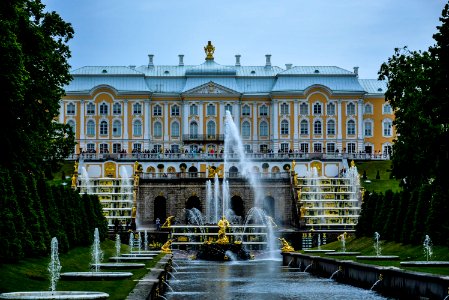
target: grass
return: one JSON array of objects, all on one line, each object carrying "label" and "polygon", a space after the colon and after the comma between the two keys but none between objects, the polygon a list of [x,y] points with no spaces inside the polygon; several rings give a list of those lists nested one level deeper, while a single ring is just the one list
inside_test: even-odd
[{"label": "grass", "polygon": [[[399,260],[391,261],[379,261],[359,260],[354,256],[328,256],[323,253],[313,253],[314,256],[318,255],[324,257],[328,257],[340,260],[351,260],[366,264],[381,266],[393,266],[404,270],[415,271],[434,274],[445,275],[449,275],[449,269],[440,267],[404,267],[400,266],[400,261],[426,261],[426,259],[422,245],[404,245],[400,243],[385,241],[381,241],[382,255],[395,255],[399,256]],[[374,242],[372,238],[365,237],[361,238],[348,238],[346,242],[346,252],[360,252],[360,255],[376,255],[374,248]],[[449,261],[449,252],[447,247],[443,246],[433,246],[433,252],[432,261]],[[322,246],[321,249],[341,251],[341,242],[336,241]]]},{"label": "grass", "polygon": [[[37,259],[25,259],[19,263],[15,264],[5,264],[1,265],[0,280],[0,292],[31,291],[48,291],[50,286],[47,268],[49,262],[49,258],[41,258]],[[108,293],[110,295],[109,299],[125,299],[135,286],[137,282],[133,280],[142,278],[149,270],[145,269],[153,267],[163,254],[161,254],[154,259],[146,263],[146,268],[128,270],[122,270],[125,272],[133,272],[133,277],[121,280],[99,281],[67,281],[59,280],[57,287],[57,291],[95,291]],[[61,272],[75,272],[79,271],[84,272],[90,270],[90,264],[91,260],[90,247],[78,247],[65,254],[60,254]],[[106,262],[110,256],[115,256],[115,242],[106,239],[101,245],[104,255],[103,261]],[[128,246],[122,243],[122,253],[128,252]]]},{"label": "grass", "polygon": [[[389,189],[395,192],[400,190],[399,184],[399,180],[394,179],[390,178],[391,168],[391,161],[387,160],[388,161],[365,161],[355,162],[361,179],[361,184],[367,191],[384,192]],[[366,171],[367,179],[371,182],[365,182],[362,178],[364,171]],[[377,171],[379,171],[380,179],[376,179]]]},{"label": "grass", "polygon": [[[58,171],[52,173],[53,178],[54,179],[50,180],[51,184],[56,185],[60,185],[64,183],[70,186],[71,184],[71,178],[73,174],[74,170],[74,162],[72,161],[64,161],[61,167]],[[64,180],[62,177],[64,174]]]}]

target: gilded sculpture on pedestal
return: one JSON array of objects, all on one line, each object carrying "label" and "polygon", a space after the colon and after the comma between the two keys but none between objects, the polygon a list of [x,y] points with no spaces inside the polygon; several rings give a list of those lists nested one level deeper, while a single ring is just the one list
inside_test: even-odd
[{"label": "gilded sculpture on pedestal", "polygon": [[209,40],[207,46],[204,47],[204,50],[206,54],[206,60],[212,60],[214,59],[213,55],[215,50],[215,48]]},{"label": "gilded sculpture on pedestal", "polygon": [[282,248],[281,246],[281,252],[293,252],[295,251],[293,247],[283,238],[277,238],[280,240]]},{"label": "gilded sculpture on pedestal", "polygon": [[219,226],[218,237],[217,243],[220,244],[225,244],[229,243],[229,240],[227,236],[226,235],[226,231],[227,229],[230,225],[229,221],[223,216],[221,220],[219,221],[217,225]]}]

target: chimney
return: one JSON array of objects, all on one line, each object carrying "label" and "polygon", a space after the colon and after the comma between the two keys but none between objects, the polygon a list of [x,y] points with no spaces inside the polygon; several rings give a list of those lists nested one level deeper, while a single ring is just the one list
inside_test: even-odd
[{"label": "chimney", "polygon": [[285,64],[286,68],[286,70],[288,70],[292,68],[292,64],[290,62],[289,64]]},{"label": "chimney", "polygon": [[235,60],[236,58],[235,65],[236,66],[241,66],[240,61],[241,55],[237,54],[236,56],[235,54]]},{"label": "chimney", "polygon": [[137,67],[134,65],[129,65],[130,70],[131,69],[135,69]]},{"label": "chimney", "polygon": [[357,67],[352,68],[354,69],[354,73],[358,78],[358,73],[359,67],[355,66]]},{"label": "chimney", "polygon": [[269,67],[271,66],[271,55],[269,54],[264,55],[266,56],[266,65],[264,66]]},{"label": "chimney", "polygon": [[152,67],[154,66],[153,59],[154,55],[153,54],[149,54],[148,57],[149,58],[148,67]]},{"label": "chimney", "polygon": [[183,61],[184,55],[182,54],[180,54],[178,55],[179,59],[179,66],[184,66],[184,62]]}]

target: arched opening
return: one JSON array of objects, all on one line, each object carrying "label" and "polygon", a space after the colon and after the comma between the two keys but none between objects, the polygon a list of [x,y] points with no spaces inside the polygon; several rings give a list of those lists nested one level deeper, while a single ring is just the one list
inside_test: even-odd
[{"label": "arched opening", "polygon": [[185,208],[188,209],[196,208],[197,209],[200,211],[202,211],[202,206],[200,200],[198,196],[192,196],[187,199]]},{"label": "arched opening", "polygon": [[238,175],[238,168],[234,166],[232,166],[231,168],[230,166],[229,173],[229,177],[237,177]]},{"label": "arched opening", "polygon": [[270,196],[268,196],[264,198],[263,204],[263,208],[267,214],[268,215],[274,218],[275,218],[275,205],[274,198]]},{"label": "arched opening", "polygon": [[240,221],[244,220],[244,205],[243,201],[241,197],[236,195],[231,198],[231,209],[234,211],[235,215],[239,217]]},{"label": "arched opening", "polygon": [[188,169],[189,175],[191,177],[196,177],[199,175],[197,174],[198,170],[196,167],[192,166]]},{"label": "arched opening", "polygon": [[159,196],[155,198],[154,203],[154,218],[153,222],[155,223],[156,219],[159,218],[162,225],[165,222],[166,218],[166,201],[165,197],[161,196]]}]

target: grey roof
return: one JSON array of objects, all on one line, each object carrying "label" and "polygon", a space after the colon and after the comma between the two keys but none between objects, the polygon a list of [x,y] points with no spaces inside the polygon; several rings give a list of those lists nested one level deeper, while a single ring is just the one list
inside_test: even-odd
[{"label": "grey roof", "polygon": [[276,77],[260,78],[247,78],[243,77],[245,78],[237,78],[237,83],[239,87],[239,90],[243,93],[270,93],[276,81]]},{"label": "grey roof", "polygon": [[316,76],[323,75],[354,75],[354,73],[350,71],[334,66],[296,66],[291,68],[280,73],[279,75],[318,75]]},{"label": "grey roof", "polygon": [[276,66],[268,66],[270,67],[262,66],[236,66],[235,68],[237,72],[237,76],[261,77],[273,77],[285,70],[281,68]]},{"label": "grey roof", "polygon": [[195,66],[186,66],[166,65],[160,65],[156,66],[141,66],[136,68],[136,70],[145,74],[145,76],[154,77],[184,77],[185,75],[186,69],[194,67]]},{"label": "grey roof", "polygon": [[359,92],[363,93],[365,91],[359,83],[356,76],[326,76],[320,77],[316,76],[300,77],[293,77],[283,76],[278,78],[275,85],[272,90],[274,92],[284,92],[299,91],[303,91],[310,87],[317,85],[321,85],[326,87],[335,92]]},{"label": "grey roof", "polygon": [[200,86],[207,83],[211,82],[211,81],[220,85],[224,87],[228,88],[237,92],[241,92],[238,86],[234,77],[217,78],[199,77],[190,77],[192,78],[187,78],[187,80],[182,92],[185,92]]},{"label": "grey roof", "polygon": [[185,85],[186,81],[186,79],[181,77],[169,78],[171,77],[147,77],[145,80],[150,90],[154,92],[161,93],[180,93],[183,89]]},{"label": "grey roof", "polygon": [[123,66],[86,66],[72,71],[71,72],[72,75],[143,75],[143,73],[129,67]]},{"label": "grey roof", "polygon": [[65,88],[66,93],[85,92],[90,92],[94,88],[98,86],[105,85],[111,86],[119,92],[149,92],[148,86],[146,84],[143,76],[139,77],[130,76],[74,76],[74,78]]},{"label": "grey roof", "polygon": [[189,68],[186,71],[185,75],[188,76],[212,76],[216,75],[227,76],[235,76],[236,72],[235,68],[224,66],[219,64],[212,60],[206,60],[203,64]]},{"label": "grey roof", "polygon": [[361,85],[368,94],[384,94],[387,90],[387,82],[374,79],[359,79],[359,81]]}]

